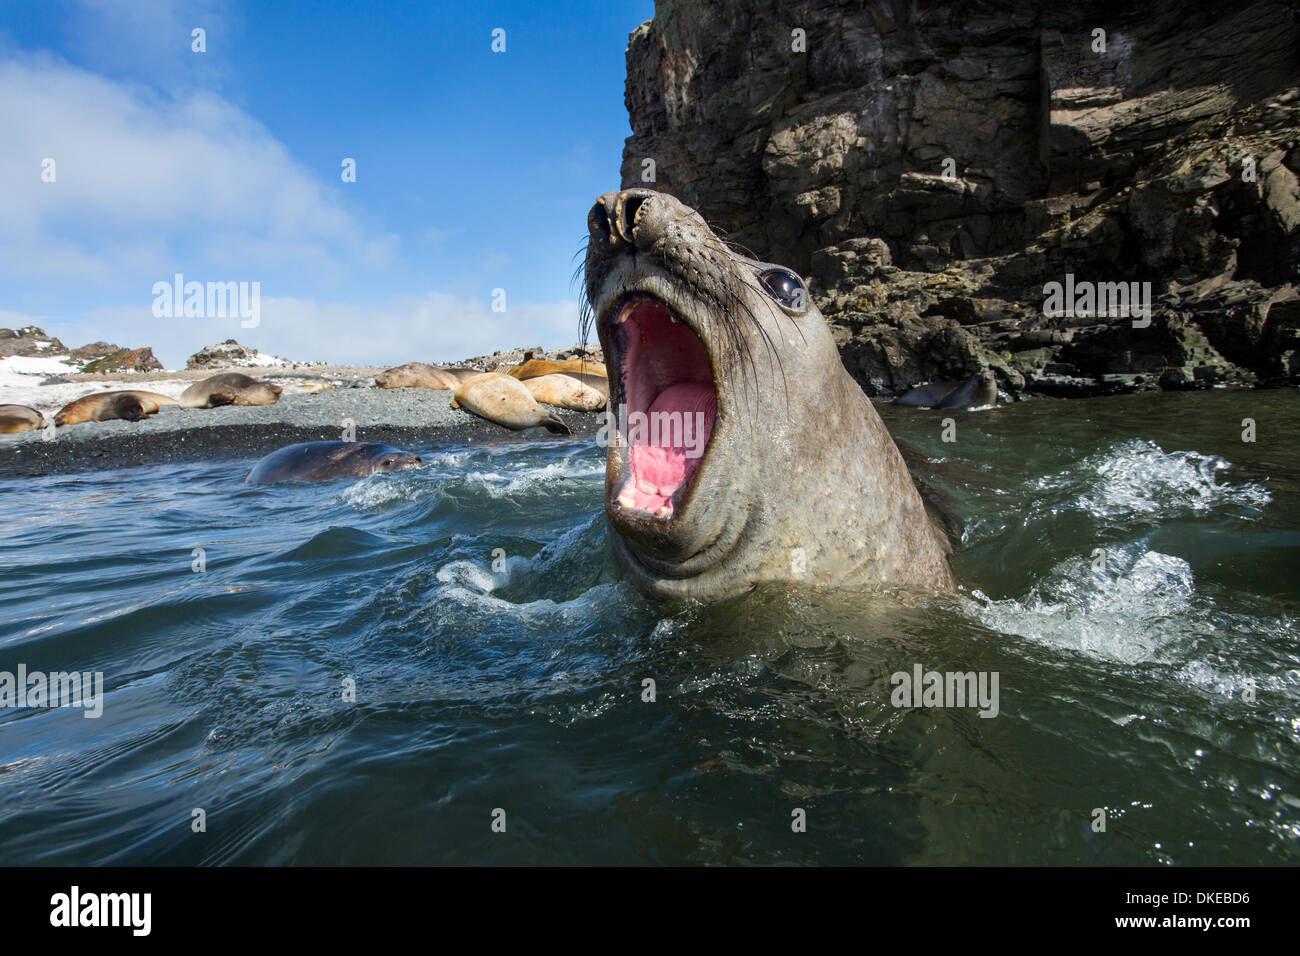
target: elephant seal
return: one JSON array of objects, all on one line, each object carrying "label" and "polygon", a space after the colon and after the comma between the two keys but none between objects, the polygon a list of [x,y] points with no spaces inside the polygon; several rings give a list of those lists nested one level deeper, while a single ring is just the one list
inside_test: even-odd
[{"label": "elephant seal", "polygon": [[539,403],[580,411],[597,411],[606,407],[608,396],[608,381],[604,377],[574,373],[552,373],[543,376],[521,380],[522,384]]},{"label": "elephant seal", "polygon": [[910,389],[892,403],[904,406],[929,408],[940,410],[969,408],[997,404],[996,378],[991,370],[985,370],[961,382],[936,382]]},{"label": "elephant seal", "polygon": [[439,390],[455,390],[461,382],[478,374],[482,374],[482,370],[459,367],[442,368],[417,362],[411,362],[397,367],[388,369],[375,375],[375,384],[381,388],[421,387]]},{"label": "elephant seal", "polygon": [[930,513],[895,443],[869,400],[843,367],[829,328],[798,275],[779,265],[742,256],[721,242],[699,214],[667,194],[634,188],[601,196],[589,213],[583,332],[594,322],[611,374],[607,422],[597,440],[608,440],[605,506],[614,556],[631,585],[653,598],[711,601],[739,595],[762,583],[898,588],[925,593],[949,592],[955,586],[946,558],[952,547]]},{"label": "elephant seal", "polygon": [[230,405],[254,406],[275,404],[282,394],[282,387],[238,373],[222,373],[205,379],[190,386],[181,394],[180,405],[186,408],[213,408]]},{"label": "elephant seal", "polygon": [[28,406],[13,404],[0,405],[0,433],[6,434],[41,429],[45,423],[44,418],[40,412]]},{"label": "elephant seal", "polygon": [[83,397],[66,405],[55,414],[54,423],[59,427],[93,421],[126,420],[135,422],[156,413],[164,406],[178,404],[177,400],[162,394],[139,390],[125,390],[97,393]]},{"label": "elephant seal", "polygon": [[423,464],[422,459],[414,454],[380,443],[364,442],[320,441],[290,445],[269,454],[256,463],[245,478],[246,483],[269,484],[285,481],[315,482],[343,478],[362,478],[378,472],[390,472],[417,467]]},{"label": "elephant seal", "polygon": [[571,431],[555,414],[542,408],[521,381],[505,374],[490,372],[477,375],[460,384],[455,393],[453,407],[463,407],[479,416],[514,430],[520,430],[539,425],[552,432],[567,434]]},{"label": "elephant seal", "polygon": [[574,373],[607,377],[607,367],[601,362],[586,357],[561,361],[530,359],[505,371],[511,376],[522,380],[555,373]]}]

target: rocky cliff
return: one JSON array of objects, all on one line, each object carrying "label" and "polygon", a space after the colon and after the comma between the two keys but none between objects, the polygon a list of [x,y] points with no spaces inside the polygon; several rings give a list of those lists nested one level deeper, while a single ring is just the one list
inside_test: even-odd
[{"label": "rocky cliff", "polygon": [[163,366],[148,347],[129,349],[101,341],[70,350],[56,337],[49,336],[39,327],[29,326],[18,329],[0,329],[0,359],[12,357],[53,359],[60,360],[72,369],[79,369],[84,372],[143,371],[161,370]]},{"label": "rocky cliff", "polygon": [[[1294,4],[1272,0],[1220,6],[1153,0],[1128,13],[1100,0],[1010,2],[657,0],[655,17],[629,38],[626,101],[633,130],[623,157],[623,186],[650,185],[690,202],[735,242],[804,273],[835,331],[846,365],[870,393],[887,393],[921,381],[995,368],[1004,388],[1070,395],[1234,381],[1271,384],[1300,381],[1300,17]],[[1049,282],[1072,294],[1063,303]]]}]

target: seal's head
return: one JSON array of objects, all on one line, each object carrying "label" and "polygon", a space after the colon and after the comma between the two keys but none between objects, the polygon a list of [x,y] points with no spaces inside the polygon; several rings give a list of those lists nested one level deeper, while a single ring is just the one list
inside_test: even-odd
[{"label": "seal's head", "polygon": [[896,447],[861,390],[842,367],[831,333],[799,275],[784,267],[736,253],[718,238],[698,213],[664,193],[628,190],[604,195],[590,211],[584,287],[609,370],[609,414],[606,507],[616,556],[637,588],[654,596],[710,599],[744,591],[762,581],[799,579],[824,583],[864,582],[941,588],[950,582],[942,550]]},{"label": "seal's head", "polygon": [[380,458],[375,464],[375,472],[393,472],[420,467],[423,463],[423,459],[413,453],[394,451]]},{"label": "seal's head", "polygon": [[424,463],[419,456],[381,443],[365,442],[321,441],[294,444],[274,451],[255,464],[246,477],[245,481],[256,484],[271,484],[283,481],[323,481],[341,478],[363,478],[379,472],[393,472],[418,467]]}]

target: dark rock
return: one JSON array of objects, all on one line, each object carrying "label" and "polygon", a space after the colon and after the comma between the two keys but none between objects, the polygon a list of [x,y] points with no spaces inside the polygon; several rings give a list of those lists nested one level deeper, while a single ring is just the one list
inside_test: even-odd
[{"label": "dark rock", "polygon": [[161,370],[165,367],[153,355],[151,348],[145,347],[136,349],[119,349],[101,358],[88,362],[82,367],[82,371],[88,373],[123,372],[139,372]]},{"label": "dark rock", "polygon": [[[872,395],[994,367],[1004,388],[1092,395],[1131,388],[1297,381],[1300,356],[1300,210],[1300,24],[1295,6],[1282,0],[1260,0],[1220,11],[1161,0],[1123,12],[1104,0],[1070,3],[993,1],[974,7],[931,0],[895,5],[802,0],[780,5],[752,5],[733,0],[658,0],[655,17],[629,38],[626,98],[633,132],[623,151],[622,184],[664,189],[696,207],[735,242],[805,273],[851,371]],[[1069,275],[1087,283],[1150,283],[1150,325],[1135,328],[1125,316],[1044,315],[1045,285]],[[795,27],[807,34],[807,53],[790,48]],[[1106,30],[1105,52],[1092,49],[1095,28]]]},{"label": "dark rock", "polygon": [[153,356],[153,349],[120,349],[82,366],[82,372],[160,372],[163,364]]},{"label": "dark rock", "polygon": [[[221,343],[205,347],[189,357],[185,366],[189,369],[218,369],[236,367],[244,367],[257,364],[259,353],[256,348],[240,345],[235,339],[231,338]],[[291,364],[284,360],[280,360],[283,365]]]},{"label": "dark rock", "polygon": [[49,336],[39,327],[30,326],[19,329],[0,329],[0,358],[14,356],[52,358],[67,355],[68,349],[55,337]]},{"label": "dark rock", "polygon": [[124,350],[122,346],[100,341],[71,350],[70,357],[76,363],[83,364],[94,361]]}]

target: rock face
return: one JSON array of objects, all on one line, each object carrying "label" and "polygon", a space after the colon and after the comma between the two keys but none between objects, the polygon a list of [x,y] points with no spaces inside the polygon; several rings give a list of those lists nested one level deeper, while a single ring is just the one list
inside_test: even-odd
[{"label": "rock face", "polygon": [[[99,373],[129,371],[137,372],[163,370],[164,366],[153,354],[151,348],[127,349],[110,346],[110,351],[102,357],[86,362],[81,371],[88,373]],[[87,346],[73,352],[73,357],[77,358],[77,353],[93,349],[105,343],[98,343],[93,346]]]},{"label": "rock face", "polygon": [[[626,101],[633,130],[623,152],[622,185],[661,188],[695,206],[733,241],[804,273],[853,373],[870,393],[889,393],[932,378],[955,378],[992,366],[1005,387],[1073,396],[1154,387],[1202,387],[1222,381],[1275,383],[1300,380],[1300,21],[1294,5],[1274,0],[1196,10],[1174,0],[1156,0],[1123,14],[1103,0],[960,3],[914,0],[859,4],[840,0],[744,3],[739,0],[657,0],[656,16],[629,38]],[[1052,309],[1047,284],[1081,288],[1150,282],[1149,316],[1111,315],[1081,299]]]},{"label": "rock face", "polygon": [[270,364],[289,365],[288,361],[280,359],[267,360],[256,348],[241,345],[233,337],[221,343],[206,347],[187,358],[187,369],[218,369],[234,367],[262,366]]},{"label": "rock face", "polygon": [[568,349],[548,350],[541,347],[524,347],[496,352],[489,356],[481,356],[468,359],[458,364],[487,371],[505,370],[532,359],[556,361],[578,358],[589,358],[598,362],[603,362],[603,353],[598,345],[576,345]]},{"label": "rock face", "polygon": [[149,348],[128,349],[101,341],[70,350],[57,338],[49,336],[39,327],[30,326],[20,329],[0,329],[0,358],[13,356],[63,359],[68,365],[79,366],[83,372],[153,371],[164,369]]},{"label": "rock face", "polygon": [[68,349],[55,337],[48,336],[40,327],[29,326],[18,329],[0,329],[0,359],[12,356],[29,357],[57,357],[68,354]]}]

